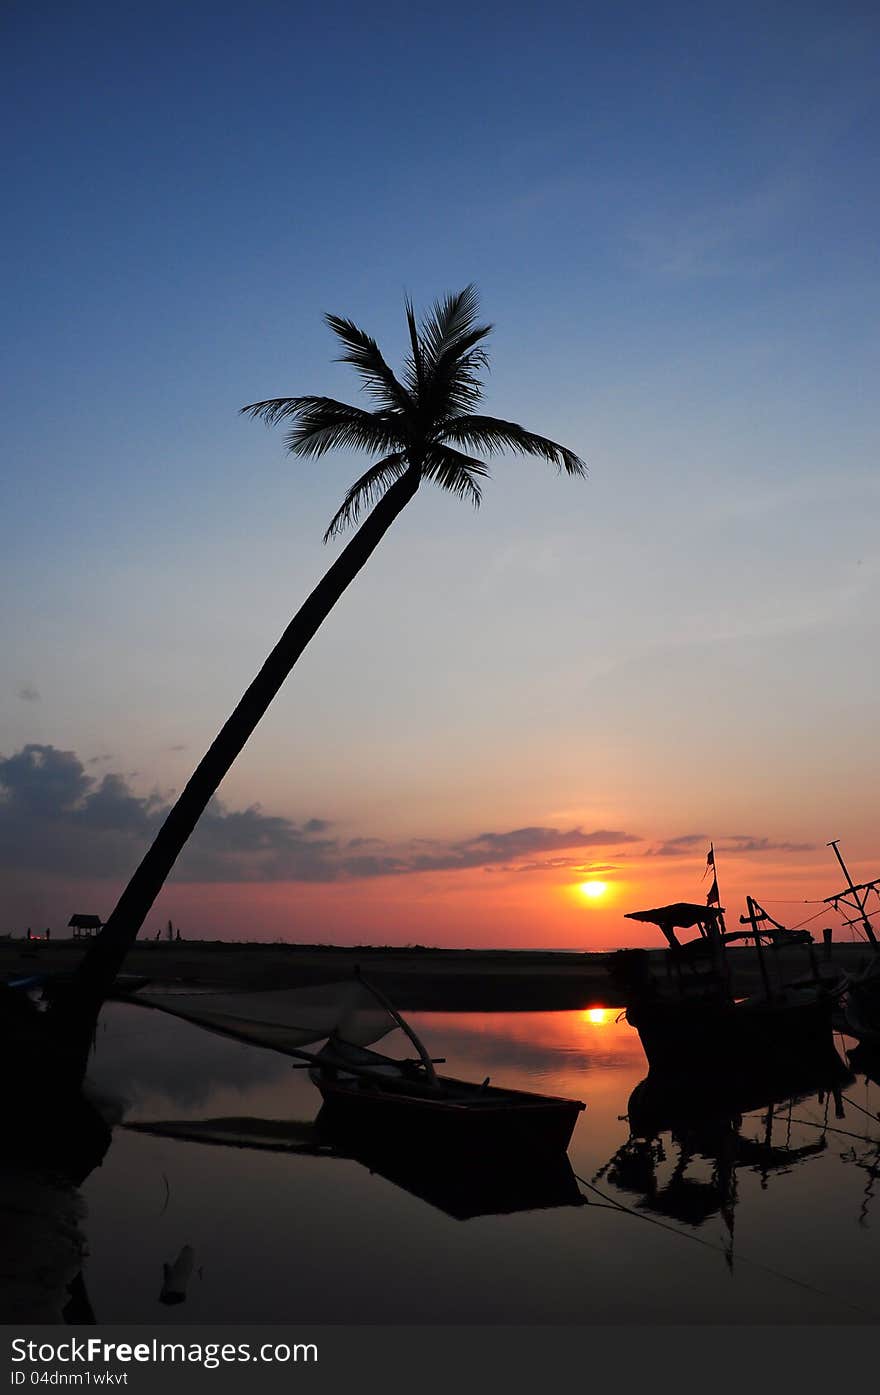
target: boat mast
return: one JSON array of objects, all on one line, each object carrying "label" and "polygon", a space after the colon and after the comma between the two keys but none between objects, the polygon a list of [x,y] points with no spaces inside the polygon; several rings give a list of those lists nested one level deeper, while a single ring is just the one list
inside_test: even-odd
[{"label": "boat mast", "polygon": [[715,905],[718,909],[717,924],[723,938],[726,928],[723,913],[720,908],[721,902],[717,876],[717,864],[714,849],[714,844],[710,842],[710,850],[707,860],[707,870],[711,867],[713,874],[713,882],[707,896],[707,907]]},{"label": "boat mast", "polygon": [[714,843],[710,842],[710,849],[707,859],[707,872],[711,867],[713,880],[706,898],[707,909],[714,907],[718,912],[713,924],[706,927],[712,946],[713,959],[716,971],[723,975],[729,992],[731,988],[731,972],[726,950],[726,927],[723,913],[721,909],[721,902],[717,876],[717,866],[714,848]]},{"label": "boat mast", "polygon": [[766,996],[769,1000],[772,996],[772,991],[769,979],[763,946],[761,942],[761,935],[758,912],[759,908],[751,896],[747,894],[746,898],[748,914],[748,919],[751,925],[763,984]]},{"label": "boat mast", "polygon": [[875,949],[880,948],[880,942],[867,915],[866,908],[868,896],[872,890],[877,891],[880,879],[857,885],[853,883],[851,876],[839,850],[837,838],[826,845],[832,848],[846,878],[848,886],[845,890],[826,899],[826,904],[832,904],[835,910],[840,910],[838,902],[851,909],[856,909],[858,913],[853,919],[844,923],[853,924],[860,922],[868,939]]}]

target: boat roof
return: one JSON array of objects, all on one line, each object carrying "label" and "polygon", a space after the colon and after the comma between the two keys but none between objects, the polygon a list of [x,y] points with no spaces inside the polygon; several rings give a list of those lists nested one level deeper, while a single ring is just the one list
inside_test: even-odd
[{"label": "boat roof", "polygon": [[713,920],[717,920],[723,913],[723,908],[692,903],[678,902],[665,906],[647,910],[628,913],[624,917],[654,924],[664,929],[687,928]]}]

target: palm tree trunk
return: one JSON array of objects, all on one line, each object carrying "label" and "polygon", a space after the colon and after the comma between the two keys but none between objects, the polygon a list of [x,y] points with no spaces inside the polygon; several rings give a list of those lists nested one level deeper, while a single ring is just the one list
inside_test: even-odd
[{"label": "palm tree trunk", "polygon": [[294,617],[271,654],[210,747],[167,816],[157,836],[129,882],[99,936],[91,944],[75,972],[68,992],[59,997],[52,1011],[53,1028],[84,1067],[88,1046],[99,1009],[155,900],[202,813],[289,674],[301,653],[420,485],[421,472],[413,465],[391,486]]}]

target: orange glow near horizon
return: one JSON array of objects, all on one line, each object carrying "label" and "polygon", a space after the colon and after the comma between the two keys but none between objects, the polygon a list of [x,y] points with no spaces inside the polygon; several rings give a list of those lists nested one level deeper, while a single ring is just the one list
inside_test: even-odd
[{"label": "orange glow near horizon", "polygon": [[[585,861],[580,867],[478,867],[316,883],[190,882],[172,879],[166,884],[144,928],[149,937],[173,919],[185,939],[380,946],[598,951],[627,947],[662,948],[663,940],[656,928],[626,919],[625,913],[638,907],[705,897],[705,855],[696,859],[631,855],[619,868]],[[826,896],[837,884],[816,855],[774,856],[759,853],[728,858],[723,867],[722,896],[730,919],[743,905],[746,891],[777,901],[780,919],[803,917],[805,898]],[[47,903],[44,914],[34,914],[31,925],[66,925],[71,897],[106,914],[120,892],[117,884],[79,880],[72,889],[59,885],[56,910]],[[852,858],[854,880],[876,874],[875,863]],[[585,882],[604,881],[605,894],[593,896],[581,890]],[[847,935],[830,919],[837,940]],[[584,1019],[584,1031],[594,1035],[597,1028]]]},{"label": "orange glow near horizon", "polygon": [[583,1015],[583,1020],[594,1026],[601,1026],[606,1025],[614,1020],[615,1012],[610,1009],[595,1007],[584,1011]]}]

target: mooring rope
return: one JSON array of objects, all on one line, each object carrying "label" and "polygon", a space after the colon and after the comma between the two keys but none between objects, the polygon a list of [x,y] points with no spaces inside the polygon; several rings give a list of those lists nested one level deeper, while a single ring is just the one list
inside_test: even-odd
[{"label": "mooring rope", "polygon": [[[643,1220],[682,1238],[692,1241],[729,1259],[729,1251],[722,1246],[631,1207],[606,1194],[578,1174],[574,1173],[577,1182],[603,1199],[604,1208],[612,1209],[636,1219]],[[825,1299],[830,1299],[855,1312],[869,1316],[874,1322],[880,1318],[880,1313],[862,1306],[779,1270],[738,1253],[737,1262],[748,1265],[771,1276]]]}]

